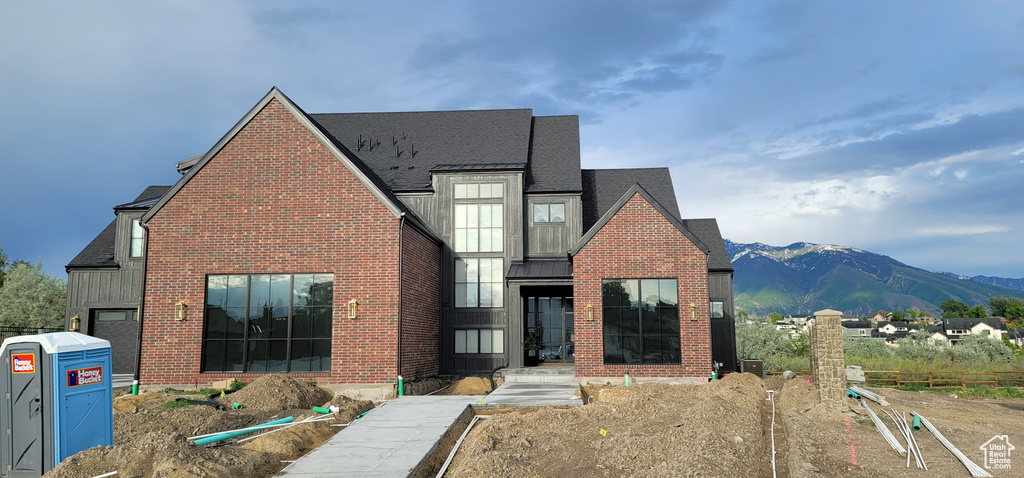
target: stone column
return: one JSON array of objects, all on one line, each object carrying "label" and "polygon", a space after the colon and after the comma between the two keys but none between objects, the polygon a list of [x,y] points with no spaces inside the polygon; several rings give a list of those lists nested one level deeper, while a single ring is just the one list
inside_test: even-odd
[{"label": "stone column", "polygon": [[814,376],[814,381],[819,393],[819,402],[825,405],[829,409],[840,413],[847,411],[845,372],[845,362],[843,344],[843,329],[841,323],[842,313],[834,310],[823,310],[814,313],[814,324],[811,328],[810,337],[811,372]]}]

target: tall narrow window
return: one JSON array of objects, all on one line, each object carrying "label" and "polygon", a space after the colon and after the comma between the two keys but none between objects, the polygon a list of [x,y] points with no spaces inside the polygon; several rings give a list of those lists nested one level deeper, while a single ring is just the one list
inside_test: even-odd
[{"label": "tall narrow window", "polygon": [[678,296],[677,280],[673,279],[616,279],[603,281],[603,328],[604,364],[679,364],[681,359]]},{"label": "tall narrow window", "polygon": [[503,258],[460,258],[455,261],[455,306],[462,308],[477,307],[486,308],[503,307]]},{"label": "tall narrow window", "polygon": [[132,222],[130,247],[129,256],[133,258],[142,257],[144,242],[144,231],[138,219],[134,219]]}]

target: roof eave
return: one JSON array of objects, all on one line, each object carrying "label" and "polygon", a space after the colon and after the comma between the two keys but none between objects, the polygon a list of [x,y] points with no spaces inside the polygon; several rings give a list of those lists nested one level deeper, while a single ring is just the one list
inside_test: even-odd
[{"label": "roof eave", "polygon": [[143,223],[150,221],[177,192],[214,157],[272,100],[276,99],[334,156],[346,166],[369,191],[375,196],[398,218],[405,211],[396,198],[386,192],[347,156],[306,114],[275,86],[254,106],[206,153],[185,174],[142,218]]},{"label": "roof eave", "polygon": [[618,212],[637,192],[677,229],[682,233],[707,256],[711,250],[704,244],[648,192],[638,183],[634,183],[617,201],[590,229],[586,234],[569,249],[569,254],[574,257]]}]

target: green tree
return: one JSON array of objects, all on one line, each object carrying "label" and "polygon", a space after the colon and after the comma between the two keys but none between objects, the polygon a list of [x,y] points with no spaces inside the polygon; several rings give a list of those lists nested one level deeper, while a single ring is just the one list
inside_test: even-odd
[{"label": "green tree", "polygon": [[0,249],[0,288],[2,288],[4,283],[5,269],[8,267],[7,256],[4,254],[2,249]]},{"label": "green tree", "polygon": [[36,327],[63,327],[66,304],[66,281],[44,274],[41,263],[33,265],[23,261],[16,261],[4,271],[4,283],[0,290],[0,325],[7,326]]},{"label": "green tree", "polygon": [[740,310],[737,314],[737,319],[738,321],[742,321],[744,322],[749,319],[749,314],[745,311]]},{"label": "green tree", "polygon": [[793,348],[792,342],[786,332],[777,330],[774,326],[758,323],[750,323],[744,321],[736,323],[736,337],[737,355],[740,360],[763,360],[766,370],[777,369],[780,360],[790,356]]},{"label": "green tree", "polygon": [[1014,297],[993,296],[989,300],[989,308],[993,316],[998,317],[1010,317],[1006,310],[1014,305],[1024,307],[1024,300]]},{"label": "green tree", "polygon": [[949,299],[940,303],[941,318],[961,318],[966,317],[970,309],[966,304],[958,300],[953,299]]},{"label": "green tree", "polygon": [[983,304],[979,304],[974,307],[969,309],[967,315],[964,317],[975,318],[984,318],[988,317],[988,313]]},{"label": "green tree", "polygon": [[906,318],[904,312],[897,310],[895,311],[894,311],[892,316],[892,320],[897,321],[904,321]]},{"label": "green tree", "polygon": [[775,323],[783,320],[783,316],[780,314],[776,312],[772,312],[768,315],[769,323],[771,324],[775,324]]}]

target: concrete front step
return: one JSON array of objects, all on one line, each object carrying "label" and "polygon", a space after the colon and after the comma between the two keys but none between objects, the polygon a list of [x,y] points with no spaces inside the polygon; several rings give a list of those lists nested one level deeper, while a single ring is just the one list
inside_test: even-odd
[{"label": "concrete front step", "polygon": [[506,369],[502,371],[505,383],[579,383],[579,379],[575,375],[575,366],[566,366],[564,367],[532,367],[512,369]]}]

